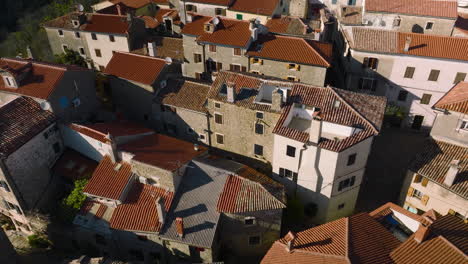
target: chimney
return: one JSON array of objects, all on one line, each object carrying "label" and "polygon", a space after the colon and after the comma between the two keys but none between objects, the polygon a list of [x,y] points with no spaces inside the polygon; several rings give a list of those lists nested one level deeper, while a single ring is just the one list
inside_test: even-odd
[{"label": "chimney", "polygon": [[159,223],[164,224],[165,212],[164,207],[164,203],[162,198],[161,197],[157,197],[156,200],[157,211],[159,220]]},{"label": "chimney", "polygon": [[312,118],[311,125],[309,132],[309,141],[313,143],[318,144],[320,140],[322,131],[322,120],[317,116]]},{"label": "chimney", "polygon": [[424,242],[424,241],[428,236],[430,233],[430,227],[434,220],[428,216],[423,216],[420,222],[419,228],[418,228],[414,234],[414,239],[418,244]]},{"label": "chimney", "polygon": [[256,41],[258,37],[258,31],[256,19],[251,19],[253,20],[250,20],[249,28],[251,32],[252,41]]},{"label": "chimney", "polygon": [[27,59],[34,59],[32,53],[32,52],[29,45],[28,47],[27,45],[26,51],[27,49]]},{"label": "chimney", "polygon": [[452,160],[450,164],[449,165],[449,169],[445,175],[444,184],[450,187],[452,186],[455,181],[457,175],[459,171],[459,167],[460,161],[458,160]]},{"label": "chimney", "polygon": [[406,37],[405,41],[404,52],[408,52],[410,47],[411,41],[412,41],[411,37],[407,36],[409,37]]},{"label": "chimney", "polygon": [[156,57],[156,46],[155,42],[148,42],[148,55],[152,57]]},{"label": "chimney", "polygon": [[280,110],[281,112],[281,108],[283,100],[283,92],[281,89],[277,88],[272,93],[272,101],[271,110],[279,112]]},{"label": "chimney", "polygon": [[127,23],[131,24],[133,20],[133,14],[131,12],[127,12],[126,17],[127,17],[126,19]]},{"label": "chimney", "polygon": [[290,231],[289,231],[287,235],[286,234],[285,239],[287,242],[287,250],[290,251],[294,249],[294,243],[296,238],[296,234],[294,232]]},{"label": "chimney", "polygon": [[234,103],[236,99],[235,83],[231,82],[229,82],[226,84],[227,90],[227,101],[231,103]]},{"label": "chimney", "polygon": [[120,4],[118,4],[116,5],[117,13],[120,17],[122,15],[121,8]]},{"label": "chimney", "polygon": [[184,235],[184,229],[183,218],[179,217],[177,217],[176,220],[176,225],[177,235],[182,238]]},{"label": "chimney", "polygon": [[110,153],[109,154],[111,159],[113,163],[116,163],[118,160],[117,155],[118,155],[116,143],[113,137],[109,132],[105,137],[105,138],[109,143],[111,147]]}]

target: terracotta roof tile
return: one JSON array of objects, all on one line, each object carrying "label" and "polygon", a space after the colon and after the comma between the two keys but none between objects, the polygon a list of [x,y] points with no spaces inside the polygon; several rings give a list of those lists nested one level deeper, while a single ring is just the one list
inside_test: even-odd
[{"label": "terracotta roof tile", "polygon": [[[424,148],[415,158],[410,167],[411,170],[425,177],[439,185],[461,196],[466,199],[468,199],[468,147],[465,147],[431,139],[429,139],[424,146]],[[450,188],[443,183],[450,164],[454,160],[460,160],[459,171],[453,184]]]},{"label": "terracotta roof tile", "polygon": [[228,9],[231,10],[238,11],[248,13],[260,15],[272,16],[273,15],[276,8],[279,4],[280,0],[254,0],[256,1],[248,0],[235,0],[231,7]]},{"label": "terracotta roof tile", "polygon": [[[104,33],[123,34],[127,34],[130,26],[127,21],[127,17],[123,16],[107,14],[99,14],[96,13],[88,15],[88,21],[82,26],[82,30],[92,32]],[[139,19],[138,17],[133,19]]]},{"label": "terracotta roof tile", "polygon": [[194,150],[194,144],[192,143],[181,140],[160,134],[153,134],[128,143],[120,147],[120,150],[133,154],[133,160],[134,160],[148,164],[170,171],[174,171],[192,160],[192,159],[205,153],[206,149],[204,146],[200,146],[198,151]]},{"label": "terracotta roof tile", "polygon": [[168,212],[171,206],[174,194],[175,193],[160,188],[145,184],[135,182],[132,187],[125,201],[116,208],[110,220],[110,227],[116,229],[136,231],[154,232],[158,232],[161,230],[162,226],[159,220],[156,203],[156,199],[160,196],[163,200],[165,212]]},{"label": "terracotta roof tile", "polygon": [[78,214],[82,215],[86,215],[92,208],[92,207],[97,203],[91,200],[88,199],[83,202],[83,203]]},{"label": "terracotta roof tile", "polygon": [[413,213],[391,202],[389,202],[385,204],[369,213],[369,215],[379,221],[388,215],[393,213],[392,210],[396,211],[413,219],[417,221],[421,221],[421,216]]},{"label": "terracotta roof tile", "polygon": [[166,65],[165,60],[148,56],[139,55],[130,53],[115,52],[106,67],[103,73],[115,76],[132,81],[148,85],[152,85],[156,80]]},{"label": "terracotta roof tile", "polygon": [[231,3],[231,0],[186,0],[186,2],[190,3],[190,2],[206,4],[218,5],[227,6]]},{"label": "terracotta roof tile", "polygon": [[285,16],[281,16],[283,17],[275,17],[268,20],[265,26],[267,27],[269,31],[273,33],[284,34],[298,35],[302,35],[306,34],[308,26],[299,18],[297,17]]},{"label": "terracotta roof tile", "polygon": [[113,163],[110,158],[111,157],[105,155],[94,172],[92,177],[84,188],[83,192],[90,195],[111,199],[116,200],[122,199],[122,195],[124,190],[132,179],[132,173],[130,164],[125,162],[117,163]]},{"label": "terracotta roof tile", "polygon": [[444,109],[461,113],[468,114],[468,82],[459,82],[441,98],[434,104],[434,108]]},{"label": "terracotta roof tile", "polygon": [[64,15],[48,21],[44,22],[42,25],[46,27],[58,28],[72,30],[79,30],[79,28],[77,28],[73,25],[72,20],[79,20],[80,13],[76,12],[71,12],[69,13]]},{"label": "terracotta roof tile", "polygon": [[70,181],[74,181],[80,179],[90,179],[98,164],[97,162],[93,160],[88,158],[80,153],[68,148],[67,148],[59,159],[55,164],[52,170],[57,174],[70,180]]},{"label": "terracotta roof tile", "polygon": [[122,4],[128,7],[130,7],[134,9],[138,9],[143,7],[153,2],[156,2],[153,0],[110,0],[111,3],[116,4]]},{"label": "terracotta roof tile", "polygon": [[26,97],[19,97],[0,108],[0,157],[7,157],[55,122],[56,118],[54,114],[48,111],[42,110],[37,102],[30,98]]},{"label": "terracotta roof tile", "polygon": [[192,16],[192,22],[186,24],[181,31],[182,34],[197,36],[204,34],[204,24],[211,20],[213,18],[209,16],[204,16],[197,14],[188,12],[190,13],[187,14]]},{"label": "terracotta roof tile", "polygon": [[331,44],[314,41],[306,40],[302,38],[283,36],[269,34],[267,35],[260,35],[258,39],[251,47],[247,53],[247,56],[264,58],[289,62],[301,63],[302,64],[316,65],[324,67],[330,67],[330,63],[332,52],[332,48]]},{"label": "terracotta roof tile", "polygon": [[160,94],[158,99],[162,104],[192,110],[198,112],[206,113],[207,110],[205,106],[205,103],[207,99],[207,94],[211,86],[204,84],[190,81],[176,80],[170,80],[168,83],[168,88],[166,89]]},{"label": "terracotta roof tile", "polygon": [[111,142],[107,136],[109,134],[114,138],[125,136],[130,136],[141,135],[145,134],[154,133],[154,130],[145,127],[137,123],[130,121],[114,121],[110,122],[103,123],[85,124],[80,124],[72,123],[68,126],[72,129],[80,133],[95,139],[104,143]]},{"label": "terracotta roof tile", "polygon": [[395,0],[391,1],[383,0],[367,0],[365,4],[366,12],[376,12],[395,13],[422,16],[440,17],[453,18],[457,18],[457,1],[449,0],[450,1],[436,0]]}]

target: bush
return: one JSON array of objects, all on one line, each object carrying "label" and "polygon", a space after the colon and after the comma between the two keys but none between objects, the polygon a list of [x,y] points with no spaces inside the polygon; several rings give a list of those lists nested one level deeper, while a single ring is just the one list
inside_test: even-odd
[{"label": "bush", "polygon": [[29,245],[33,248],[47,248],[51,245],[50,241],[42,236],[41,236],[34,234],[27,237]]},{"label": "bush", "polygon": [[60,64],[77,65],[75,66],[87,67],[86,61],[85,60],[79,53],[75,51],[70,49],[66,49],[65,52],[59,55],[55,55],[55,61]]},{"label": "bush", "polygon": [[65,223],[71,223],[73,220],[76,214],[81,207],[83,203],[86,199],[86,197],[83,193],[83,190],[88,181],[89,180],[84,179],[80,180],[76,180],[74,183],[74,188],[68,196],[62,200],[61,204],[60,204],[58,216],[61,221]]}]

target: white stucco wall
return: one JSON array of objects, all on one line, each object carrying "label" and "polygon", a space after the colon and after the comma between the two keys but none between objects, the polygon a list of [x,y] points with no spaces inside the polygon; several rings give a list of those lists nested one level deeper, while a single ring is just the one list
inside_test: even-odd
[{"label": "white stucco wall", "polygon": [[[216,5],[210,4],[206,4],[188,1],[185,1],[185,5],[191,5],[196,6],[197,10],[196,14],[197,13],[202,15],[211,16],[215,16],[215,10],[216,8],[227,9],[227,6]],[[182,11],[183,10],[182,8],[184,7],[181,7]]]},{"label": "white stucco wall", "polygon": [[258,18],[260,20],[261,24],[265,25],[269,17],[270,16],[255,14],[247,13],[228,9],[226,12],[226,16],[229,18],[233,19],[237,19],[237,14],[239,14],[243,16],[242,20],[249,20],[256,19]]},{"label": "white stucco wall", "polygon": [[409,229],[413,232],[414,232],[419,228],[420,222],[401,213],[392,209],[391,210],[396,218],[397,217],[408,229]]},{"label": "white stucco wall", "polygon": [[[106,67],[113,55],[113,51],[129,52],[129,42],[127,36],[123,35],[113,35],[116,42],[111,42],[109,38],[111,34],[101,33],[95,33],[98,39],[93,41],[91,32],[84,32],[83,34],[86,40],[90,52],[90,56],[94,63],[96,68],[99,69],[99,65],[100,66]],[[97,57],[96,54],[95,49],[100,49],[102,57]]]},{"label": "white stucco wall", "polygon": [[104,155],[112,155],[112,148],[110,144],[103,143],[95,139],[88,136],[82,134],[74,130],[67,126],[61,126],[61,129],[64,141],[65,146],[75,150],[88,157],[98,162],[101,160]]}]

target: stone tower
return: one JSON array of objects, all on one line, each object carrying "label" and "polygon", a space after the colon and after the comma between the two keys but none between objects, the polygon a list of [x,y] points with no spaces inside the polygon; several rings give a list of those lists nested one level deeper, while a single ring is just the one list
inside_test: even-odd
[{"label": "stone tower", "polygon": [[310,0],[289,0],[289,7],[290,15],[293,16],[303,18],[307,18],[309,4],[308,1]]}]

